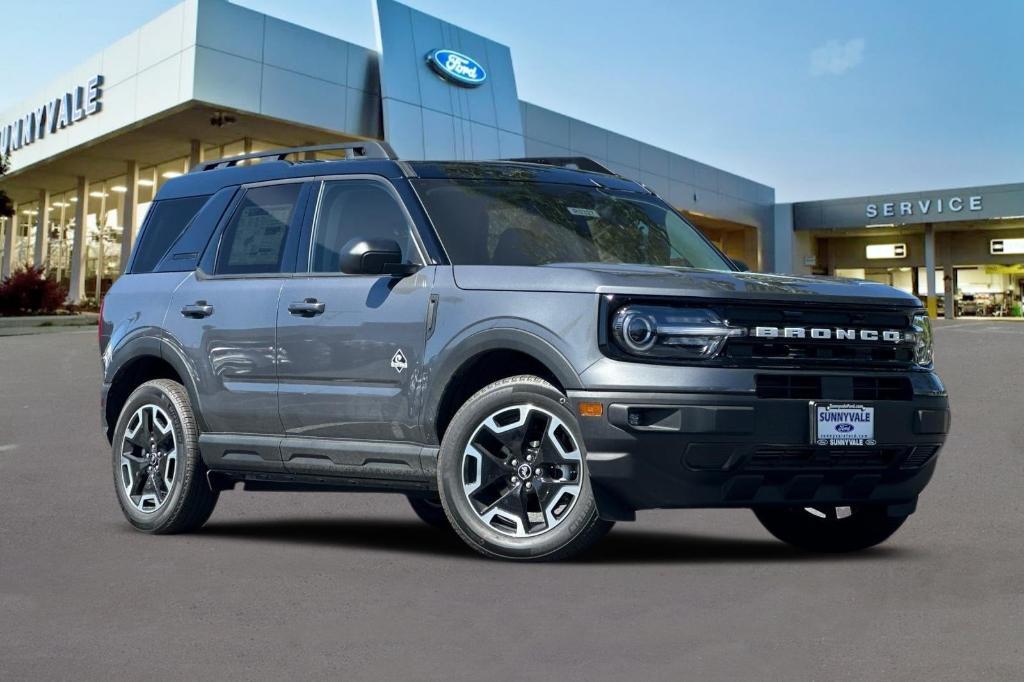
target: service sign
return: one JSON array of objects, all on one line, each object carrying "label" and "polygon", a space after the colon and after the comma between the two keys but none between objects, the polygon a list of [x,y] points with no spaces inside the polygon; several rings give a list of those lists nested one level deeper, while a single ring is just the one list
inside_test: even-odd
[{"label": "service sign", "polygon": [[454,83],[467,87],[477,87],[485,81],[487,76],[485,69],[471,57],[449,49],[436,49],[427,54],[427,61],[431,68],[444,78]]}]

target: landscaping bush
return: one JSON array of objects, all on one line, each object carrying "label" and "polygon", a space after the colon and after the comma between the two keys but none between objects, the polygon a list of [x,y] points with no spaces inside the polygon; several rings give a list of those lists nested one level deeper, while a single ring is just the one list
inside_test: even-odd
[{"label": "landscaping bush", "polygon": [[63,306],[67,293],[66,287],[59,284],[53,279],[45,276],[42,269],[31,266],[26,266],[15,271],[0,283],[0,316],[53,313]]}]

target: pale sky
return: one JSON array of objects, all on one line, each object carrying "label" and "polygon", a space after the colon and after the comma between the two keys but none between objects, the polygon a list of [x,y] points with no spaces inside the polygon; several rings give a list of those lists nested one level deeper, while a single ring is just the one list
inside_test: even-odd
[{"label": "pale sky", "polygon": [[[781,201],[1024,181],[1024,55],[1020,47],[1024,2],[1013,0],[964,3],[944,0],[861,1],[619,0],[534,0],[498,1],[406,0],[409,5],[511,46],[520,98],[771,185]],[[4,18],[6,63],[0,109],[172,6],[176,0],[48,0],[40,11],[29,11],[23,2],[0,0]],[[238,4],[373,48],[371,0],[236,0]]]}]

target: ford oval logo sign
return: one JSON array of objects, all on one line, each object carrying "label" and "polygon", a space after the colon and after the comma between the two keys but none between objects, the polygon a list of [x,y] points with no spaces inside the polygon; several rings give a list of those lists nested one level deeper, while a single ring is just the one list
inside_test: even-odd
[{"label": "ford oval logo sign", "polygon": [[847,423],[841,423],[835,426],[835,431],[842,433],[848,433],[854,430],[854,425]]},{"label": "ford oval logo sign", "polygon": [[467,56],[449,49],[435,49],[427,55],[428,64],[443,77],[457,84],[469,87],[475,87],[481,85],[486,79],[487,75],[485,69],[473,59]]}]

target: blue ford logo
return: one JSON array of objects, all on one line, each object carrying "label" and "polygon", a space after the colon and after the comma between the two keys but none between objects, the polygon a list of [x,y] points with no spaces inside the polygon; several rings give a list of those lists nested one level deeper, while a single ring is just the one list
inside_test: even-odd
[{"label": "blue ford logo", "polygon": [[487,75],[485,69],[473,59],[467,56],[449,49],[435,49],[427,55],[428,64],[443,77],[455,83],[469,87],[475,87],[481,85],[485,80]]},{"label": "blue ford logo", "polygon": [[854,430],[854,425],[847,423],[841,423],[835,426],[835,431],[842,433],[848,433]]}]

